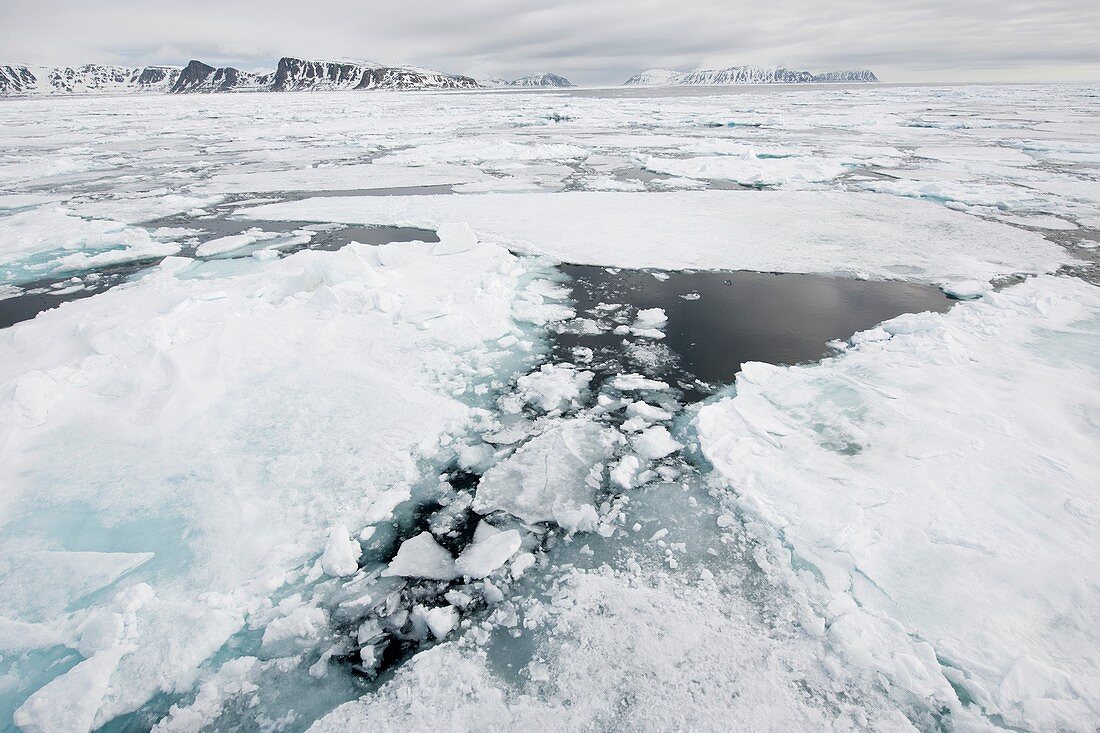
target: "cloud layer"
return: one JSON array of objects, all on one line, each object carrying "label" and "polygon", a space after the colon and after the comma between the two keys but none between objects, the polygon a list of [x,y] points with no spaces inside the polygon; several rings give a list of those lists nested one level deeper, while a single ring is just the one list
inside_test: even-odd
[{"label": "cloud layer", "polygon": [[817,71],[869,67],[887,81],[1100,79],[1100,4],[1087,0],[1008,1],[1004,0],[920,0],[896,4],[869,0],[841,0],[748,2],[744,0],[549,0],[538,3],[513,0],[407,0],[399,4],[330,0],[309,3],[298,0],[194,0],[166,3],[130,0],[3,0],[0,46],[1,62],[55,63],[112,62],[181,64],[192,58],[250,68],[269,68],[281,54],[315,58],[356,58],[423,65],[483,77],[553,71],[587,84],[616,84],[638,71],[650,68],[688,69],[743,64],[780,65]]}]

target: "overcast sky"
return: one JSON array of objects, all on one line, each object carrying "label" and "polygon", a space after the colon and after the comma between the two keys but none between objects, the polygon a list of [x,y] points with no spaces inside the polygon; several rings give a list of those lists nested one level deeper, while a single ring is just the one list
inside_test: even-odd
[{"label": "overcast sky", "polygon": [[480,77],[513,77],[550,70],[582,84],[618,84],[637,71],[653,68],[684,70],[745,64],[779,65],[816,72],[869,67],[885,81],[1100,80],[1100,3],[1096,0],[821,0],[812,3],[789,0],[400,0],[173,0],[0,0],[0,63],[72,64],[90,62],[181,64],[192,58],[251,70],[269,68],[283,55],[311,58],[360,58],[395,64],[414,64]]}]

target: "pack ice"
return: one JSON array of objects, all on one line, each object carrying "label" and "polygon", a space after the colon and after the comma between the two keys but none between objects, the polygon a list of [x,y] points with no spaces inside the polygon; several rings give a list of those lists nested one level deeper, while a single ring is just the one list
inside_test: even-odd
[{"label": "pack ice", "polygon": [[[199,665],[264,609],[293,568],[325,546],[319,567],[334,577],[355,574],[360,549],[346,527],[365,525],[380,497],[418,478],[419,460],[441,453],[479,411],[461,398],[474,374],[496,374],[509,357],[485,344],[521,332],[510,311],[524,265],[500,247],[462,240],[458,247],[444,235],[442,243],[373,247],[352,244],[336,252],[308,252],[255,265],[247,276],[198,278],[185,261],[168,263],[137,281],[82,302],[68,304],[0,333],[0,376],[4,549],[2,646],[23,653],[26,665],[68,646],[84,658],[29,695],[13,716],[16,726],[35,731],[91,730],[141,706],[156,694],[186,692],[197,679]],[[473,573],[493,562],[493,553],[466,561]],[[12,672],[9,685],[28,685]],[[124,551],[130,545],[155,551]]]},{"label": "pack ice", "polygon": [[1039,278],[955,307],[948,315],[908,315],[882,324],[873,338],[853,338],[859,344],[818,365],[788,368],[749,363],[738,377],[732,395],[703,408],[696,417],[701,448],[728,486],[737,509],[766,522],[820,576],[831,598],[825,619],[828,639],[855,662],[882,672],[921,696],[938,694],[930,680],[945,678],[987,715],[1024,730],[1088,730],[1100,717],[1100,636],[1095,620],[1100,612],[1100,544],[1096,541],[1100,467],[1095,431],[1100,400],[1100,288],[1073,279]]},{"label": "pack ice", "polygon": [[[106,730],[581,730],[1094,731],[1100,716],[1097,436],[1100,432],[1100,299],[1096,273],[1100,193],[1095,84],[739,91],[421,94],[155,96],[9,100],[0,104],[0,305],[22,323],[0,330],[0,728],[46,732]],[[753,270],[934,283],[959,301],[947,314],[911,313],[834,343],[835,356],[795,367],[750,363],[711,399],[686,405],[689,376],[675,367],[684,302],[707,304],[704,287],[661,303],[609,302],[579,313],[560,263],[654,271]],[[611,352],[654,358],[610,361],[590,347],[559,348],[576,335],[600,338]]]}]

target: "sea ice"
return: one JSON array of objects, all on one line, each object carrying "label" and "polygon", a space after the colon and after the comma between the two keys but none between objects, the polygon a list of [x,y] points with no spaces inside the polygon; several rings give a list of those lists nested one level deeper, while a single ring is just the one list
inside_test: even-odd
[{"label": "sea ice", "polygon": [[454,563],[459,574],[474,579],[483,578],[504,565],[519,549],[522,543],[522,539],[518,530],[507,530],[477,539],[462,552]]},{"label": "sea ice", "polygon": [[336,525],[330,531],[330,535],[321,558],[322,569],[329,575],[339,577],[354,575],[358,569],[358,563],[362,550],[359,542],[349,536],[348,528],[344,525]]},{"label": "sea ice", "polygon": [[207,257],[227,253],[261,241],[273,239],[281,236],[275,232],[267,232],[256,227],[239,234],[221,237],[204,242],[196,248],[195,254],[200,257]]},{"label": "sea ice", "polygon": [[[479,411],[454,397],[479,370],[506,371],[524,362],[493,342],[520,329],[510,312],[525,265],[500,247],[479,244],[458,254],[436,255],[431,244],[405,243],[398,258],[385,248],[351,244],[336,252],[305,252],[265,263],[248,260],[230,276],[200,278],[172,267],[151,272],[128,286],[64,305],[0,333],[0,485],[0,510],[6,547],[30,554],[63,550],[73,536],[84,537],[81,551],[109,554],[117,535],[135,554],[120,565],[112,555],[88,555],[90,572],[49,589],[37,611],[24,606],[12,620],[43,624],[37,644],[63,643],[78,649],[86,660],[36,691],[32,687],[19,717],[26,727],[56,727],[54,716],[86,704],[97,727],[144,704],[160,692],[188,692],[204,663],[300,562],[315,562],[339,575],[353,571],[354,540],[346,535],[324,554],[327,529],[338,523],[357,528],[391,516],[394,505],[409,495],[400,485],[420,475],[421,461],[450,460],[449,435],[463,433]],[[132,604],[120,633],[107,628],[118,596],[144,581],[154,598]],[[94,595],[69,618],[65,606],[118,576],[109,592]],[[443,300],[448,308],[421,331],[422,314]],[[64,445],[65,462],[41,461]],[[94,670],[106,670],[103,684],[85,679]],[[74,639],[67,629],[79,623],[88,630]]]},{"label": "sea ice", "polygon": [[635,451],[643,458],[649,460],[656,460],[662,458],[683,448],[682,444],[672,438],[667,428],[660,426],[653,426],[645,430],[633,439],[632,443]]},{"label": "sea ice", "polygon": [[589,475],[606,455],[615,438],[613,434],[596,422],[583,418],[559,421],[517,449],[513,455],[489,469],[481,479],[473,508],[483,514],[503,510],[529,523],[555,521],[555,508],[572,509],[585,504],[592,504],[599,482]]},{"label": "sea ice", "polygon": [[774,186],[829,181],[851,169],[854,164],[843,160],[815,156],[781,157],[758,157],[750,153],[743,156],[705,156],[685,158],[649,158],[644,165],[647,170],[687,178],[727,180],[746,185]]},{"label": "sea ice", "polygon": [[[307,725],[341,701],[364,694],[316,725],[318,730],[456,728],[892,730],[1093,730],[1097,714],[1096,463],[1097,289],[1069,279],[1040,278],[994,291],[999,276],[1051,272],[1073,261],[1054,241],[1092,242],[1100,217],[1091,86],[803,88],[796,94],[701,89],[689,94],[436,94],[308,95],[30,99],[0,106],[0,295],[10,307],[32,280],[80,276],[52,290],[72,294],[99,275],[88,268],[150,266],[122,286],[47,311],[0,334],[0,724],[46,731],[156,725],[161,731]],[[709,475],[695,475],[695,432],[678,425],[691,465],[670,453],[650,468],[631,444],[660,436],[654,455],[669,447],[672,384],[652,340],[664,327],[634,323],[617,307],[633,374],[610,375],[589,413],[586,372],[601,370],[601,353],[582,347],[553,379],[534,367],[547,359],[546,324],[573,318],[568,289],[538,275],[555,261],[626,267],[816,272],[939,283],[965,301],[947,315],[906,316],[854,335],[835,358],[799,368],[746,364],[739,384],[693,413]],[[478,509],[553,524],[530,536],[507,515],[481,524],[460,556],[493,574],[436,597],[406,598],[445,584],[378,576],[376,561],[415,494],[456,468],[482,472]],[[270,240],[260,256],[202,261],[172,256],[227,218],[291,221],[312,233],[344,223],[431,227],[441,240],[283,255],[274,247],[306,244],[304,232]],[[387,682],[351,683],[350,660],[376,674],[392,632],[403,644],[442,643],[397,661]],[[456,195],[303,198],[322,191],[450,185]],[[720,190],[723,178],[781,190]],[[646,172],[647,161],[705,179]],[[355,536],[368,552],[359,574]]]},{"label": "sea ice", "polygon": [[481,240],[541,252],[568,263],[660,269],[741,269],[781,272],[859,273],[878,278],[906,277],[936,282],[988,278],[1011,272],[1051,272],[1072,259],[1063,250],[1037,234],[959,213],[929,202],[880,195],[815,191],[705,191],[646,194],[590,192],[440,196],[315,198],[245,209],[247,217],[263,220],[315,220],[363,224],[435,227],[445,222],[467,221]]},{"label": "sea ice", "polygon": [[423,618],[428,628],[436,639],[443,639],[454,629],[458,622],[458,614],[455,608],[450,606],[443,606],[430,609],[423,612]]},{"label": "sea ice", "polygon": [[454,579],[458,574],[454,559],[446,549],[439,545],[430,532],[425,531],[404,541],[399,548],[397,553],[382,574],[388,576],[414,577],[441,580]]},{"label": "sea ice", "polygon": [[0,282],[22,282],[53,273],[74,271],[175,254],[180,248],[179,244],[156,241],[144,230],[115,221],[98,219],[84,220],[63,208],[45,207],[0,217]]},{"label": "sea ice", "polygon": [[319,166],[301,169],[219,174],[204,181],[198,189],[214,193],[232,193],[302,191],[326,191],[394,188],[471,183],[489,178],[473,167],[441,164],[426,168],[415,168],[369,163]]},{"label": "sea ice", "polygon": [[578,370],[570,364],[543,364],[539,370],[519,378],[517,384],[520,393],[528,403],[536,406],[545,411],[566,408],[581,396],[594,375],[592,371]]},{"label": "sea ice", "polygon": [[608,382],[610,386],[621,391],[659,391],[668,389],[669,385],[663,381],[651,379],[637,374],[627,374],[616,376]]},{"label": "sea ice", "polygon": [[[750,363],[737,378],[735,394],[702,408],[696,421],[704,455],[725,479],[740,509],[776,528],[801,561],[815,566],[833,597],[827,634],[858,663],[871,665],[918,694],[941,673],[988,714],[1020,729],[1087,730],[1100,716],[1100,640],[1094,620],[1100,613],[1100,545],[1094,540],[1100,470],[1093,418],[1100,410],[1100,288],[1072,278],[1036,278],[956,307],[944,315],[913,315],[884,324],[887,340],[866,341],[818,365],[782,368]],[[910,660],[916,652],[925,672],[916,677]],[[884,634],[885,622],[906,632]]]}]

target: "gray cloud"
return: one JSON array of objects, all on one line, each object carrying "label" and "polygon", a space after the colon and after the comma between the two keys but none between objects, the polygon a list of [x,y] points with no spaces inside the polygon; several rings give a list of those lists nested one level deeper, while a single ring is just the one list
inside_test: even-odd
[{"label": "gray cloud", "polygon": [[369,4],[358,0],[192,0],[170,3],[129,0],[1,0],[0,61],[50,63],[112,62],[181,64],[192,58],[253,69],[270,67],[281,54],[315,58],[362,58],[391,63],[411,63],[480,76],[514,76],[537,71],[555,71],[582,83],[619,83],[632,73],[649,68],[687,69],[742,64],[781,65],[818,71],[868,67],[889,81],[1100,79],[1100,4],[1090,0],[1042,0],[1031,2],[992,0],[920,0],[894,3],[866,0],[748,2],[744,0],[550,0],[540,3],[511,0],[470,0],[462,3],[427,0]]}]

